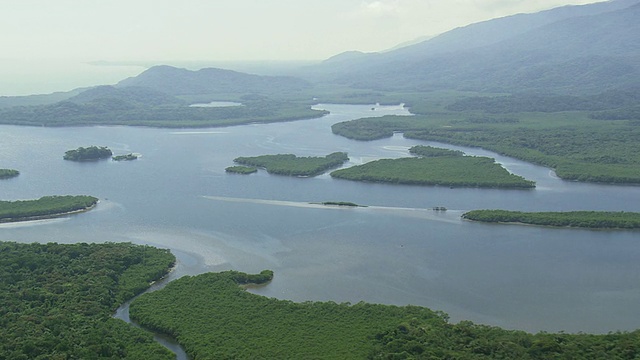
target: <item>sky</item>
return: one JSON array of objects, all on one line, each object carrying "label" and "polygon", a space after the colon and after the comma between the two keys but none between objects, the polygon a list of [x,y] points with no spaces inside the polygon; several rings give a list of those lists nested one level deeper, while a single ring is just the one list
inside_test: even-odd
[{"label": "sky", "polygon": [[0,6],[0,60],[29,61],[44,59],[99,61],[189,61],[200,60],[233,61],[290,60],[322,60],[347,50],[356,50],[368,52],[381,51],[420,37],[436,35],[454,28],[476,22],[523,12],[528,13],[570,4],[583,4],[597,2],[590,0],[234,0],[1,0]]}]

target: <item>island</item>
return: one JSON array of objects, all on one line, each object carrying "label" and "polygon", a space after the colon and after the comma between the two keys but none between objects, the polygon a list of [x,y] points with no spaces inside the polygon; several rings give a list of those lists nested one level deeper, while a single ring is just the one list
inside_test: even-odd
[{"label": "island", "polygon": [[80,195],[75,196],[71,195],[63,196],[45,196],[35,200],[0,201],[0,222],[12,222],[44,219],[53,218],[75,213],[83,212],[91,209],[97,204],[98,199],[92,196]]},{"label": "island", "polygon": [[7,179],[11,178],[16,177],[20,174],[18,170],[8,169],[0,169],[0,179]]},{"label": "island", "polygon": [[423,157],[430,157],[453,156],[464,156],[464,152],[457,150],[452,150],[448,149],[421,145],[417,145],[410,148],[409,151],[411,154]]},{"label": "island", "polygon": [[552,212],[527,212],[500,210],[473,210],[463,214],[462,218],[466,220],[493,223],[508,223],[560,227],[586,228],[593,229],[640,229],[640,213],[634,212],[586,211]]},{"label": "island", "polygon": [[5,359],[151,359],[164,360],[175,359],[175,355],[155,341],[150,333],[111,316],[117,307],[147,289],[151,282],[161,279],[174,266],[175,258],[168,250],[126,243],[113,243],[91,244],[82,242],[74,244],[0,242],[2,284],[0,290],[2,301],[2,316],[0,358]]},{"label": "island", "polygon": [[299,157],[293,154],[264,155],[253,157],[239,157],[233,160],[239,164],[266,169],[267,173],[282,175],[306,177],[316,176],[328,170],[339,166],[350,160],[345,152],[335,152],[323,157]]},{"label": "island", "polygon": [[74,150],[70,150],[66,151],[64,156],[64,160],[77,161],[94,161],[109,158],[113,155],[111,150],[106,147],[89,146],[91,147],[80,147]]},{"label": "island", "polygon": [[131,153],[124,155],[113,156],[112,159],[114,161],[129,161],[138,159],[139,156],[135,154]]},{"label": "island", "polygon": [[329,174],[334,178],[358,181],[414,185],[436,185],[452,187],[466,187],[516,189],[530,189],[535,187],[535,182],[527,180],[520,176],[510,173],[492,158],[468,156],[440,156],[432,157],[385,159],[377,160],[364,164],[334,171]]},{"label": "island", "polygon": [[230,166],[224,170],[228,173],[241,174],[246,175],[254,173],[255,173],[259,170],[255,167],[241,166]]},{"label": "island", "polygon": [[364,205],[360,205],[352,202],[338,201],[324,201],[326,202],[314,203],[310,203],[313,204],[318,204],[328,206],[332,206],[351,207],[368,207]]},{"label": "island", "polygon": [[[622,355],[640,348],[640,331],[611,333],[603,335],[556,333],[541,332],[534,334],[464,321],[454,324],[445,313],[418,306],[395,306],[360,302],[356,304],[312,301],[296,302],[257,295],[246,291],[243,282],[250,281],[253,276],[233,271],[181,277],[160,290],[143,294],[131,303],[130,317],[144,327],[176,338],[191,359],[224,359],[228,358],[247,359],[261,358],[270,359],[523,359],[601,359],[626,358]],[[268,281],[272,274],[266,273],[264,279]]]}]

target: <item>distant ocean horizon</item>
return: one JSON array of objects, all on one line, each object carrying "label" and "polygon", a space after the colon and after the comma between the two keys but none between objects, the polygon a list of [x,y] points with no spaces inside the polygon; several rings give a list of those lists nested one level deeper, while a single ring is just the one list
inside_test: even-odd
[{"label": "distant ocean horizon", "polygon": [[96,63],[68,60],[34,60],[0,59],[0,96],[21,96],[39,94],[48,94],[56,92],[64,92],[79,88],[100,85],[112,85],[126,78],[139,75],[147,67],[135,65],[104,65]]}]

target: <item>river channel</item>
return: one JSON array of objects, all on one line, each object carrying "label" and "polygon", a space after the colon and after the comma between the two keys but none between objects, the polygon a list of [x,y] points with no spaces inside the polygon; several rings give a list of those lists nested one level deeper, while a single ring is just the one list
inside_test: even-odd
[{"label": "river channel", "polygon": [[[318,105],[332,113],[320,119],[208,129],[162,129],[127,127],[89,127],[53,128],[1,126],[0,167],[19,169],[21,176],[0,182],[1,200],[31,199],[46,195],[85,194],[101,198],[99,205],[90,212],[58,219],[0,225],[0,240],[24,242],[91,242],[124,241],[172,249],[179,263],[171,278],[231,269],[252,273],[271,268],[276,273],[273,282],[252,292],[281,299],[420,305],[447,312],[453,321],[463,320],[529,331],[605,332],[640,328],[637,307],[640,302],[640,233],[635,231],[598,231],[471,223],[459,219],[464,210],[494,208],[529,211],[596,210],[640,211],[640,187],[587,184],[561,181],[551,170],[481,150],[406,139],[400,134],[379,141],[359,142],[331,134],[330,126],[338,121],[389,114],[410,115],[402,106]],[[512,172],[538,182],[536,190],[459,189],[362,183],[333,179],[326,174],[309,179],[270,175],[263,171],[247,176],[226,174],[224,170],[237,157],[290,152],[300,156],[322,156],[339,150],[349,153],[349,166],[377,159],[408,157],[408,147],[419,144],[440,145],[474,154],[494,157]],[[132,152],[142,154],[138,161],[78,163],[61,160],[65,150],[91,145],[108,146],[118,155]],[[370,206],[352,209],[311,206],[309,202],[347,201]],[[448,208],[446,212],[432,212],[434,205]]]}]

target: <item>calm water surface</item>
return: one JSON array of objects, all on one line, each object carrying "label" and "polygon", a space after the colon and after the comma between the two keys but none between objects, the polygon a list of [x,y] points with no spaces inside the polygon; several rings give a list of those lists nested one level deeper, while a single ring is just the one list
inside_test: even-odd
[{"label": "calm water surface", "polygon": [[[274,124],[263,124],[211,129],[184,130],[116,127],[44,128],[1,126],[0,167],[20,169],[21,176],[0,182],[0,199],[28,199],[55,194],[90,194],[102,200],[92,212],[55,220],[0,225],[0,240],[27,242],[88,242],[125,241],[171,248],[180,260],[173,277],[230,269],[249,272],[271,269],[276,273],[272,283],[253,292],[282,299],[422,305],[449,313],[454,321],[468,319],[476,322],[531,331],[605,332],[640,328],[637,308],[640,302],[640,231],[594,231],[470,223],[459,220],[460,213],[470,209],[497,208],[524,210],[613,210],[640,211],[640,187],[585,184],[561,181],[550,170],[476,149],[448,146],[471,154],[493,156],[510,171],[537,182],[537,190],[456,189],[359,183],[332,179],[327,174],[312,178],[294,178],[270,175],[262,171],[251,176],[229,175],[224,170],[237,157],[290,152],[302,156],[322,156],[335,151],[349,152],[349,166],[380,158],[407,157],[409,146],[431,143],[405,139],[399,134],[389,139],[367,142],[349,140],[332,134],[330,124],[360,117],[408,113],[401,107],[388,107],[320,105],[332,114],[320,119]],[[129,162],[76,163],[61,160],[66,150],[89,145],[109,146],[115,154],[140,153],[142,158]],[[308,202],[351,201],[371,207],[351,209],[310,206]],[[437,205],[450,209],[442,214],[427,209]]]}]

